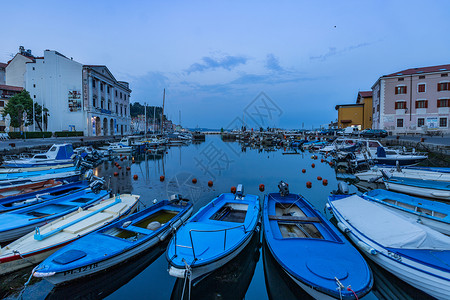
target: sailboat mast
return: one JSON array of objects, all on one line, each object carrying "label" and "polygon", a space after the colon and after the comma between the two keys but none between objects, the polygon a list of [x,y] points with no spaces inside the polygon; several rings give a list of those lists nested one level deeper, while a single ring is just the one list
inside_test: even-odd
[{"label": "sailboat mast", "polygon": [[164,113],[165,97],[165,89],[164,87],[163,96],[163,104],[162,108],[161,123],[161,132],[162,134],[164,130],[163,125]]}]

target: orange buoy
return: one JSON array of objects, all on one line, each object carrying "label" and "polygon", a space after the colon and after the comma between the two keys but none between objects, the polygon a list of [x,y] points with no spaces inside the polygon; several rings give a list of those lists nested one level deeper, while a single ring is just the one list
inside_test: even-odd
[{"label": "orange buoy", "polygon": [[306,173],[306,169],[302,169],[302,173]]},{"label": "orange buoy", "polygon": [[328,184],[328,180],[327,179],[323,179],[323,181],[322,182],[324,186],[327,186]]},{"label": "orange buoy", "polygon": [[213,186],[213,181],[209,180],[211,181],[208,181],[208,186],[211,187]]},{"label": "orange buoy", "polygon": [[126,170],[129,171],[130,169],[129,165],[128,167],[127,165]]},{"label": "orange buoy", "polygon": [[112,175],[117,176],[119,175],[118,172],[113,172],[115,173]]},{"label": "orange buoy", "polygon": [[307,189],[308,188],[311,188],[312,186],[312,184],[309,180],[306,184]]},{"label": "orange buoy", "polygon": [[134,180],[137,180],[138,179],[138,175],[136,173],[133,177]]},{"label": "orange buoy", "polygon": [[119,165],[118,168],[119,170],[123,168]]},{"label": "orange buoy", "polygon": [[311,165],[312,168],[315,168],[315,164],[313,162]]},{"label": "orange buoy", "polygon": [[132,160],[132,163],[135,163],[134,157]]},{"label": "orange buoy", "polygon": [[317,176],[317,180],[320,180],[318,181],[322,180],[322,177],[321,176]]},{"label": "orange buoy", "polygon": [[162,183],[165,179],[165,176],[160,176],[160,180]]},{"label": "orange buoy", "polygon": [[193,184],[196,184],[197,183],[197,179],[195,178],[193,178],[192,181]]},{"label": "orange buoy", "polygon": [[324,159],[321,159],[322,164],[324,161]]},{"label": "orange buoy", "polygon": [[235,194],[236,192],[236,187],[234,186],[232,186],[230,190],[231,192],[231,193]]},{"label": "orange buoy", "polygon": [[121,159],[120,157],[120,161],[123,161],[124,158],[122,157]]},{"label": "orange buoy", "polygon": [[126,160],[127,160],[127,156],[122,157]]},{"label": "orange buoy", "polygon": [[120,154],[120,158],[121,157],[124,155]]},{"label": "orange buoy", "polygon": [[330,162],[329,165],[332,166],[334,165],[333,162]]},{"label": "orange buoy", "polygon": [[262,193],[265,189],[265,188],[264,184],[260,184],[259,187],[259,189]]}]

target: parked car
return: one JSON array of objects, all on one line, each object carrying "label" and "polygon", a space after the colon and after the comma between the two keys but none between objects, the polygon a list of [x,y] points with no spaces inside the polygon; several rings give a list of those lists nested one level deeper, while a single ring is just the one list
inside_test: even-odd
[{"label": "parked car", "polygon": [[384,138],[388,136],[388,134],[386,130],[376,129],[367,129],[363,131],[362,131],[360,135],[363,137],[369,137],[380,138]]}]

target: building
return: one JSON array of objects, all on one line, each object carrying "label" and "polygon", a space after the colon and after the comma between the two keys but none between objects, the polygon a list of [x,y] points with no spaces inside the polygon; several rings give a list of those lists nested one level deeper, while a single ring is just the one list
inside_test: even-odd
[{"label": "building", "polygon": [[112,135],[119,134],[130,134],[130,118],[129,103],[131,91],[127,82],[117,81],[106,66],[98,65],[84,65],[56,51],[44,50],[44,57],[36,57],[27,61],[17,59],[12,73],[8,70],[10,63],[7,68],[6,77],[11,79],[20,80],[21,68],[20,62],[25,65],[24,86],[34,101],[48,109],[49,113],[47,131],[83,131],[86,136]]},{"label": "building", "polygon": [[5,69],[6,81],[5,80],[6,85],[14,86],[18,86],[24,88],[25,88],[26,84],[26,77],[25,79],[26,71],[26,63],[35,61],[35,57],[31,54],[31,50],[25,50],[23,46],[19,46],[19,51],[14,57],[14,58],[8,61],[7,65]]},{"label": "building", "polygon": [[[0,130],[1,132],[5,131],[5,119],[2,114],[8,102],[9,98],[21,92],[23,89],[22,87],[12,86],[0,84]],[[12,128],[9,129],[12,131]]]},{"label": "building", "polygon": [[373,127],[376,129],[384,129],[396,133],[423,133],[429,131],[439,131],[443,133],[449,133],[450,83],[449,72],[450,74],[450,65],[441,65],[436,66],[408,69],[380,77],[372,87],[373,95]]},{"label": "building", "polygon": [[338,112],[338,120],[337,124],[338,128],[345,128],[350,126],[354,126],[360,129],[372,128],[372,91],[360,91],[357,96],[356,103],[354,104],[337,105],[335,108]]},{"label": "building", "polygon": [[7,64],[5,63],[0,63],[0,85],[5,85],[6,83],[6,68]]}]

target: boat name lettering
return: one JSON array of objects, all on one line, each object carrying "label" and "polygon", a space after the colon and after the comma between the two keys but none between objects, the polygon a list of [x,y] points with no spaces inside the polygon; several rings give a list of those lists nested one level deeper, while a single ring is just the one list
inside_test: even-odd
[{"label": "boat name lettering", "polygon": [[93,269],[98,267],[98,264],[96,263],[88,265],[79,268],[68,271],[64,271],[64,276],[71,274],[78,273]]}]

